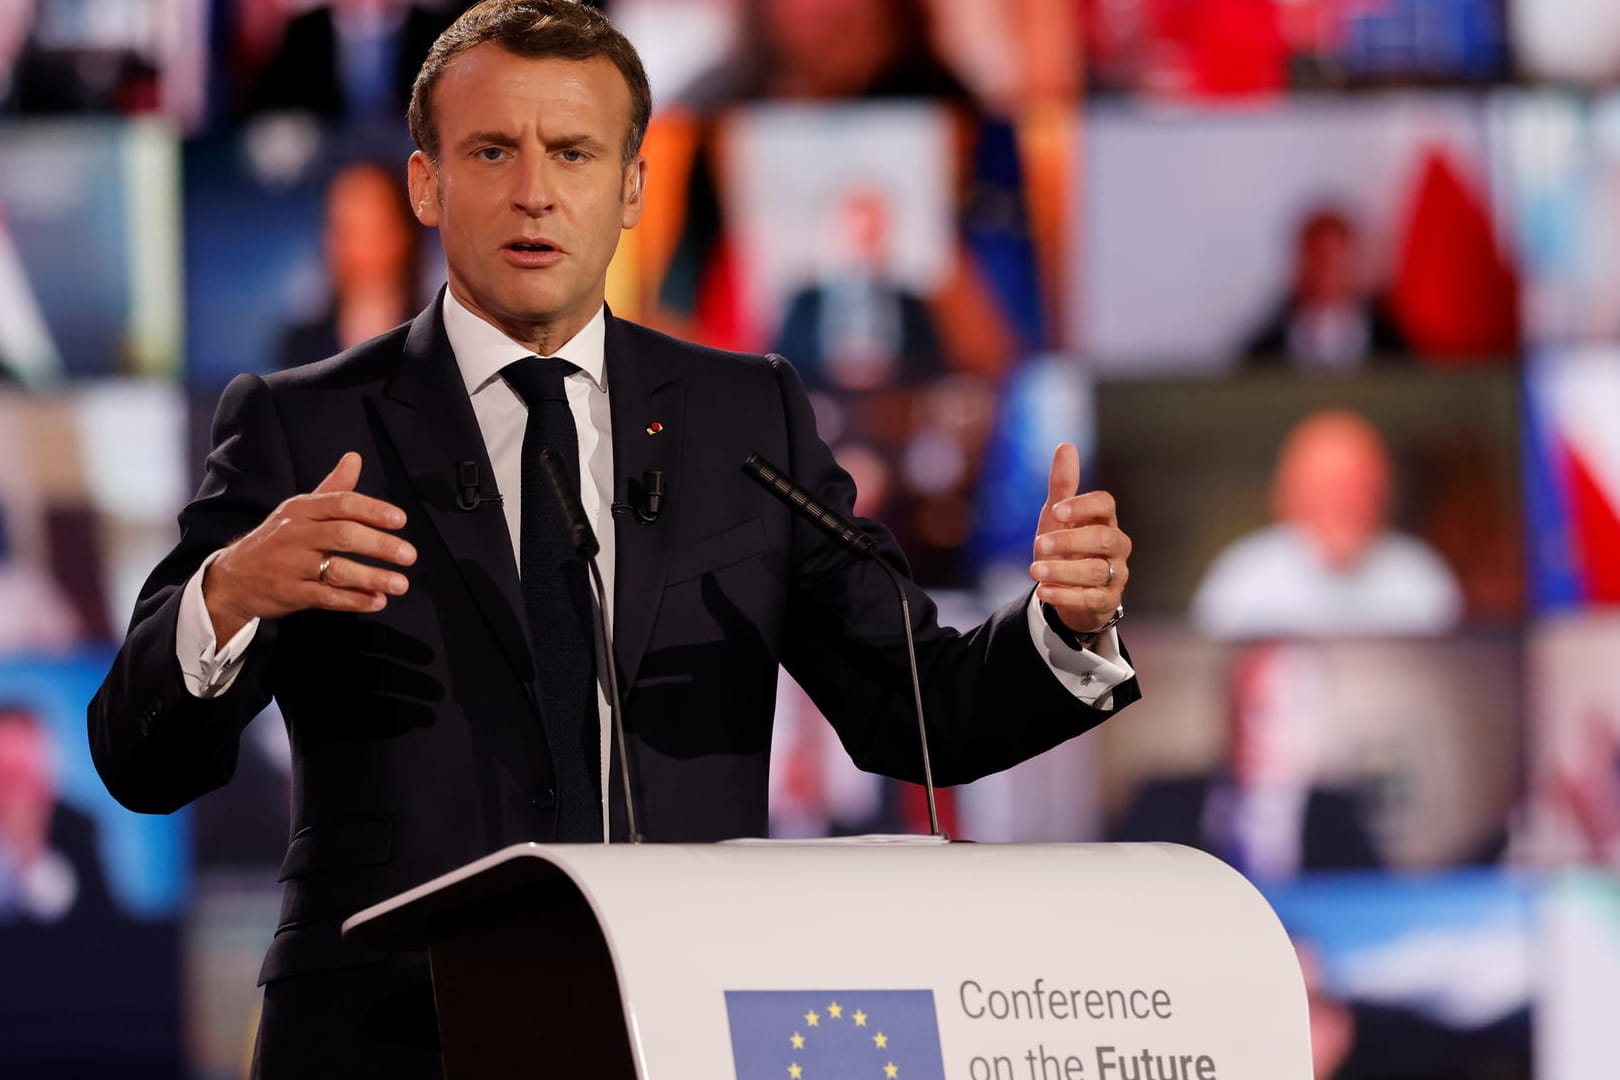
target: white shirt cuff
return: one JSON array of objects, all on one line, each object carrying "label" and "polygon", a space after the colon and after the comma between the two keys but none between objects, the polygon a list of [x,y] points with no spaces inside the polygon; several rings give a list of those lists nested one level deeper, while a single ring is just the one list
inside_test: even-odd
[{"label": "white shirt cuff", "polygon": [[1134,669],[1120,652],[1117,630],[1111,628],[1095,642],[1091,649],[1075,650],[1065,643],[1046,623],[1037,595],[1032,593],[1026,611],[1030,634],[1037,652],[1061,684],[1084,704],[1103,711],[1110,711],[1114,708],[1113,693],[1115,688],[1135,677]]},{"label": "white shirt cuff", "polygon": [[254,638],[260,619],[249,620],[221,649],[217,645],[212,621],[203,598],[203,580],[207,570],[220,553],[216,551],[202,565],[186,584],[181,599],[176,630],[176,652],[186,688],[192,696],[203,699],[213,698],[229,689],[240,669],[246,650]]}]

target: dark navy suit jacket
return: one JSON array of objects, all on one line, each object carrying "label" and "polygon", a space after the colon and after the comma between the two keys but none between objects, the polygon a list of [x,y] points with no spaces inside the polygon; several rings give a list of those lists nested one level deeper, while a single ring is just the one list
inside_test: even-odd
[{"label": "dark navy suit jacket", "polygon": [[[280,926],[260,974],[268,990],[260,1055],[298,1037],[287,1002],[327,999],[320,973],[348,973],[347,998],[370,993],[351,970],[385,960],[340,939],[340,920],[362,908],[503,846],[554,835],[552,772],[516,566],[501,506],[456,507],[456,463],[477,460],[482,477],[494,476],[436,302],[411,323],[329,360],[265,377],[238,376],[221,397],[203,484],[180,518],[182,539],[145,584],[125,643],[88,711],[92,755],[109,790],[130,809],[168,813],[231,778],[240,731],[274,694],[287,721],[294,755],[293,834],[280,874],[285,886]],[[634,792],[642,831],[653,841],[707,841],[765,833],[768,758],[778,664],[785,665],[829,718],[857,765],[912,780],[921,772],[895,591],[887,578],[800,521],[740,471],[749,453],[762,453],[831,506],[850,512],[854,486],[818,437],[800,380],[780,359],[720,353],[608,316],[605,357],[612,412],[615,501],[628,501],[630,480],[653,468],[666,474],[665,510],[652,526],[617,515],[614,623]],[[184,584],[209,554],[258,525],[286,498],[312,489],[348,449],[364,455],[359,491],[400,505],[409,517],[402,533],[420,552],[409,593],[373,616],[310,611],[262,624],[232,688],[210,701],[188,694],[175,657],[175,621]],[[1033,648],[1021,598],[966,635],[937,626],[934,606],[913,586],[911,595],[937,779],[963,783],[1046,750],[1105,718],[1064,691]],[[886,530],[864,521],[886,561],[905,565]],[[1115,690],[1116,708],[1137,697],[1134,681]]]}]

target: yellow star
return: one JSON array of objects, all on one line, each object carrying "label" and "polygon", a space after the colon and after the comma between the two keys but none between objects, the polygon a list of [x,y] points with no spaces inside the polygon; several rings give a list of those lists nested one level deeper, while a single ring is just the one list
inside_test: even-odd
[{"label": "yellow star", "polygon": [[885,1077],[891,1080],[897,1076],[899,1071],[897,1066],[891,1062],[886,1064],[884,1069]]},{"label": "yellow star", "polygon": [[805,1014],[804,1018],[808,1026],[815,1027],[819,1025],[819,1015],[813,1010]]},{"label": "yellow star", "polygon": [[799,1033],[794,1033],[791,1037],[790,1041],[794,1049],[803,1049],[805,1045],[805,1037]]},{"label": "yellow star", "polygon": [[832,1019],[840,1019],[842,1015],[842,1006],[835,1002],[828,1005],[828,1013]]},{"label": "yellow star", "polygon": [[789,1065],[788,1071],[792,1080],[800,1080],[803,1072],[802,1068],[796,1063]]},{"label": "yellow star", "polygon": [[856,1026],[865,1027],[868,1015],[858,1009],[852,1016]]},{"label": "yellow star", "polygon": [[876,1048],[882,1049],[887,1047],[888,1039],[885,1033],[880,1032],[874,1036],[874,1041]]}]

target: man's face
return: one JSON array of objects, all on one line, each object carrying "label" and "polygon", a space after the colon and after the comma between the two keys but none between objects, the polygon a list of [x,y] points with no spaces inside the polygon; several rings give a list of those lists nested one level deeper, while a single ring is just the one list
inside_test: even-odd
[{"label": "man's face", "polygon": [[420,221],[439,230],[453,292],[461,302],[515,339],[549,352],[583,328],[603,302],[606,273],[621,232],[639,221],[645,163],[639,158],[626,170],[621,152],[630,121],[631,93],[614,63],[603,57],[582,61],[524,58],[486,42],[460,55],[445,69],[434,92],[441,158],[436,166],[418,151],[410,161],[411,202]]},{"label": "man's face", "polygon": [[367,165],[346,171],[334,179],[327,193],[327,217],[324,238],[327,260],[339,295],[395,287],[408,279],[407,265],[411,252],[410,223],[398,213],[397,178]]},{"label": "man's face", "polygon": [[1300,300],[1308,306],[1329,306],[1354,302],[1360,298],[1361,291],[1357,273],[1358,251],[1354,236],[1346,227],[1333,224],[1323,224],[1307,233],[1301,245],[1298,293]]},{"label": "man's face", "polygon": [[1324,561],[1335,570],[1347,571],[1359,564],[1388,525],[1392,479],[1389,458],[1378,435],[1362,421],[1348,416],[1325,416],[1303,422],[1288,439],[1279,468],[1274,495],[1276,517],[1300,528],[1311,539]]}]

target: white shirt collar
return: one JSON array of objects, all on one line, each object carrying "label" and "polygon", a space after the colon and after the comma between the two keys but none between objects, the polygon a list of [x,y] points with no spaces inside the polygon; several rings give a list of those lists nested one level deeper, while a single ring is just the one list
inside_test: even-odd
[{"label": "white shirt collar", "polygon": [[[447,336],[470,397],[497,378],[502,368],[517,360],[534,355],[533,350],[511,338],[460,303],[449,288],[445,288],[442,312]],[[596,390],[605,390],[605,304],[576,335],[551,354],[575,365],[588,377]]]}]

